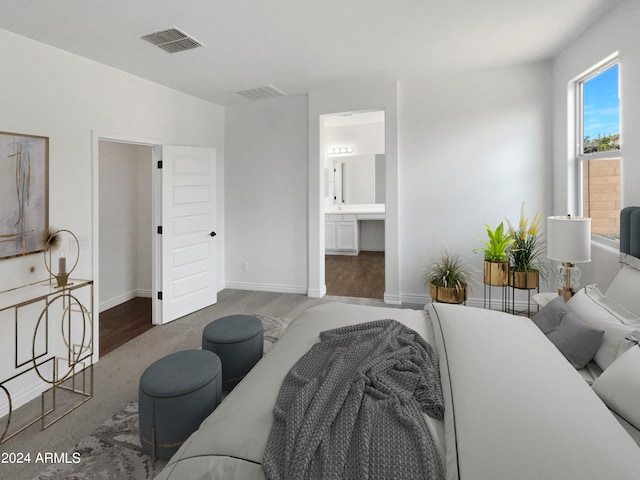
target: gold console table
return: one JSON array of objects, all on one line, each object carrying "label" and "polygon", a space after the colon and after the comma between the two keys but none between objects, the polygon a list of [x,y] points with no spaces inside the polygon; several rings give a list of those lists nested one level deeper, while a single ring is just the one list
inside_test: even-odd
[{"label": "gold console table", "polygon": [[[93,280],[69,279],[69,284],[59,287],[50,280],[28,285],[0,293],[0,386],[0,445],[37,422],[41,422],[41,429],[44,430],[93,397]],[[35,389],[41,390],[39,411],[11,429],[16,412],[12,395]],[[61,391],[69,394],[61,401]]]}]

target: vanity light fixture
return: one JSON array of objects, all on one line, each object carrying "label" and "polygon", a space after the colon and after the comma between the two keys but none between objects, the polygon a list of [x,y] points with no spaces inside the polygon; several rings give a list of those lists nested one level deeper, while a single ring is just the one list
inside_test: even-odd
[{"label": "vanity light fixture", "polygon": [[329,149],[328,153],[331,155],[337,155],[342,154],[353,153],[354,150],[353,147],[334,147]]}]

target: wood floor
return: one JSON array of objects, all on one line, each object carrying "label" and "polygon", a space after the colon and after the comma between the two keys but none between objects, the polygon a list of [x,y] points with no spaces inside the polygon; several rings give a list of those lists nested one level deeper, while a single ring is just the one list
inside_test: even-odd
[{"label": "wood floor", "polygon": [[[325,278],[327,289],[327,295],[332,295],[378,299],[382,299],[384,295],[384,252],[369,252],[363,251],[357,256],[331,255],[325,256]],[[99,355],[103,356],[148,330],[152,328],[151,299],[138,297],[100,313],[99,320],[100,337]]]},{"label": "wood floor", "polygon": [[335,295],[355,297],[383,299],[384,294],[385,274],[384,263],[384,252],[374,252],[362,251],[358,256],[330,255],[325,255],[325,281],[328,295]]},{"label": "wood floor", "polygon": [[101,312],[99,316],[99,338],[100,342],[99,351],[101,357],[139,335],[152,328],[152,310],[150,298],[145,298],[137,297],[105,311]]}]

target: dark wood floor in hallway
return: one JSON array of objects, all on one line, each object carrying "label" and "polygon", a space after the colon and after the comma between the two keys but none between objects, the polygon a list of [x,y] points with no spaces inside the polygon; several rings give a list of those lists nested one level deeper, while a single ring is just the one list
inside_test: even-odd
[{"label": "dark wood floor in hallway", "polygon": [[325,281],[328,295],[335,295],[368,298],[377,298],[382,299],[384,295],[385,273],[385,261],[384,252],[361,251],[358,256],[330,255],[325,255]]},{"label": "dark wood floor in hallway", "polygon": [[[328,295],[383,299],[384,293],[384,252],[374,252],[362,251],[358,256],[330,255],[325,256],[325,278]],[[139,335],[152,328],[151,298],[138,297],[100,313],[99,319],[100,341],[99,350],[101,357]]]},{"label": "dark wood floor in hallway", "polygon": [[100,344],[99,353],[101,357],[139,335],[152,328],[152,306],[150,298],[137,297],[115,307],[101,312],[99,316],[99,336]]}]

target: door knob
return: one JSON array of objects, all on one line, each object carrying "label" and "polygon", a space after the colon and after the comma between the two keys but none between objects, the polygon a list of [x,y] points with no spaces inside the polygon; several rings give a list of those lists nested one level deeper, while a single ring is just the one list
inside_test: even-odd
[{"label": "door knob", "polygon": [[211,237],[215,237],[216,236],[216,232],[214,231],[213,230],[210,234]]}]

